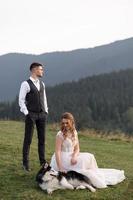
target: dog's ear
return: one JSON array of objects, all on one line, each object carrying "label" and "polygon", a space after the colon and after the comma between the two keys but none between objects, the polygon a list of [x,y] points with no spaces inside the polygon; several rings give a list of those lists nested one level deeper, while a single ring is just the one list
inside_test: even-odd
[{"label": "dog's ear", "polygon": [[50,171],[51,169],[51,167],[52,166],[48,165],[47,170]]},{"label": "dog's ear", "polygon": [[45,169],[50,170],[51,168],[51,167],[47,161],[46,164],[45,162],[42,166],[44,170]]}]

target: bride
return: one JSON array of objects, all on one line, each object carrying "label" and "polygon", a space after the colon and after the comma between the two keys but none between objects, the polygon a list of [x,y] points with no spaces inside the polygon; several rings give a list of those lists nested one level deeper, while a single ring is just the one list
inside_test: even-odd
[{"label": "bride", "polygon": [[73,115],[67,112],[62,115],[61,120],[61,130],[57,133],[56,137],[55,152],[52,157],[51,160],[51,167],[53,168],[57,171],[61,171],[65,172],[69,170],[74,170],[79,172],[89,177],[90,180],[93,185],[97,188],[104,188],[108,186],[106,185],[114,185],[118,183],[119,183],[125,179],[124,172],[123,170],[111,169],[106,169],[98,168],[98,167],[97,163],[93,154],[84,152],[80,152],[78,136],[77,132],[75,128],[75,121]]}]

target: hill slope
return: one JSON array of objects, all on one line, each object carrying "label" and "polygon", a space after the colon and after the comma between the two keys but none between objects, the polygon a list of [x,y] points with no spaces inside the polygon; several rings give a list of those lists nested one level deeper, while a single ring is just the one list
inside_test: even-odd
[{"label": "hill slope", "polygon": [[32,62],[37,61],[46,64],[46,75],[45,79],[46,85],[53,85],[74,80],[77,80],[84,77],[107,72],[116,71],[120,69],[133,68],[133,38],[119,41],[110,44],[97,47],[93,48],[84,49],[80,49],[72,51],[64,52],[59,52],[47,53],[39,55],[29,55],[16,53],[8,54],[0,56],[0,67],[1,71],[0,76],[0,100],[9,100],[13,99],[17,95],[19,91],[20,83],[24,80],[28,78],[29,74],[29,66]]},{"label": "hill slope", "polygon": [[[115,186],[109,187],[105,189],[97,189],[96,193],[92,193],[87,190],[76,190],[72,191],[68,190],[63,190],[55,191],[52,197],[46,194],[46,193],[40,190],[35,181],[36,174],[40,167],[39,164],[37,152],[37,139],[35,133],[31,147],[30,162],[32,170],[30,173],[26,173],[22,170],[21,166],[22,146],[23,134],[24,126],[22,122],[2,121],[0,123],[0,135],[1,139],[0,142],[0,153],[1,157],[0,166],[0,189],[1,187],[0,198],[2,200],[9,200],[13,199],[18,200],[22,199],[29,200],[38,200],[42,199],[51,200],[51,198],[54,198],[54,200],[64,200],[71,199],[75,200],[80,199],[92,199],[99,200],[103,199],[116,200],[120,199],[123,200],[129,200],[133,199],[133,186],[132,188],[133,181],[133,177],[132,168],[133,164],[132,153],[132,143],[130,143],[119,141],[108,141],[105,139],[101,139],[85,136],[80,133],[79,136],[81,151],[88,152],[95,154],[99,167],[105,168],[109,168],[124,169],[127,179],[123,182]],[[47,130],[46,157],[49,162],[54,150],[55,135],[57,131],[53,130],[51,126]],[[6,132],[6,137],[4,136]]]}]

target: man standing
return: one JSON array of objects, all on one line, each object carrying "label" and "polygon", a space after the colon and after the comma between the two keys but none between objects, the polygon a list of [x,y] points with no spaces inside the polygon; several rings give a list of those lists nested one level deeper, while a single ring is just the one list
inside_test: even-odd
[{"label": "man standing", "polygon": [[45,161],[45,135],[46,117],[48,113],[47,98],[46,99],[45,84],[40,80],[38,79],[43,76],[44,70],[43,65],[39,63],[32,63],[30,66],[31,75],[29,79],[29,80],[22,82],[20,89],[19,98],[19,102],[20,110],[25,116],[25,134],[23,144],[23,169],[27,171],[30,171],[29,162],[29,157],[30,145],[32,141],[33,132],[34,128],[34,124],[36,124],[38,139],[38,151],[40,163],[41,165],[46,162]]}]

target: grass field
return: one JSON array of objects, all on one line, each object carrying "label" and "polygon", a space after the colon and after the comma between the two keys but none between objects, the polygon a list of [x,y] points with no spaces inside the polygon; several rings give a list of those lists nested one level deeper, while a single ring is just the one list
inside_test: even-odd
[{"label": "grass field", "polygon": [[[71,190],[62,190],[55,191],[50,197],[36,185],[35,178],[36,174],[39,169],[39,164],[37,150],[37,136],[35,131],[31,147],[30,156],[30,165],[32,169],[31,173],[27,173],[22,170],[21,161],[21,155],[23,139],[24,122],[0,121],[0,200],[40,200],[44,199],[49,200],[99,200],[129,200],[133,199],[133,142],[119,141],[110,140],[105,138],[100,138],[87,135],[80,133],[79,134],[80,145],[81,151],[90,152],[94,154],[97,160],[99,167],[105,168],[109,168],[124,169],[127,177],[125,181],[117,185],[109,187],[105,189],[97,189],[96,193],[92,193],[87,190],[69,191]],[[49,162],[54,150],[54,144],[55,140],[56,130],[49,126],[48,125],[47,132],[46,153],[46,157]]]}]

